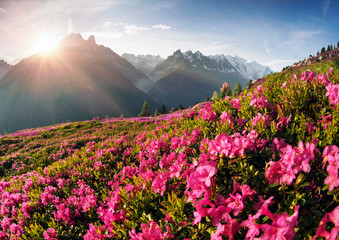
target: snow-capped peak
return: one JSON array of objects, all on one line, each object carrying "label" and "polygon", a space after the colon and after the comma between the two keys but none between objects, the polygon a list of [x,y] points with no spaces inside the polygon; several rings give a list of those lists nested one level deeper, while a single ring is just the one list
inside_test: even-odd
[{"label": "snow-capped peak", "polygon": [[239,73],[243,75],[246,79],[257,79],[265,76],[266,75],[271,73],[272,71],[269,67],[261,65],[255,61],[248,61],[245,59],[235,55],[236,56],[227,55],[226,58],[236,69]]},{"label": "snow-capped peak", "polygon": [[157,56],[151,55],[138,55],[125,53],[120,56],[131,62],[130,63],[136,68],[148,76],[153,71],[156,66],[164,61],[165,60],[158,55]]},{"label": "snow-capped peak", "polygon": [[207,70],[223,72],[238,72],[246,79],[255,79],[260,78],[272,72],[267,66],[263,66],[258,63],[254,61],[249,61],[241,57],[235,55],[235,56],[220,54],[215,55],[205,56],[199,51],[194,52],[194,53],[190,50],[183,53],[178,49],[173,55],[173,57],[182,58],[182,57],[194,67],[199,68],[203,68]]},{"label": "snow-capped peak", "polygon": [[[193,67],[210,71],[216,71],[224,73],[228,73],[237,72],[241,74],[246,80],[260,78],[272,72],[268,67],[261,65],[254,61],[248,61],[245,59],[238,56],[234,56],[221,54],[205,56],[199,51],[192,52],[191,49],[183,53],[179,48],[172,55],[168,57],[168,63],[166,60],[166,65],[162,66],[163,68],[174,69],[178,66],[184,63],[188,64]],[[165,60],[159,56],[145,55],[123,54],[122,57],[126,59],[134,65],[138,69],[150,77],[152,71]]]}]

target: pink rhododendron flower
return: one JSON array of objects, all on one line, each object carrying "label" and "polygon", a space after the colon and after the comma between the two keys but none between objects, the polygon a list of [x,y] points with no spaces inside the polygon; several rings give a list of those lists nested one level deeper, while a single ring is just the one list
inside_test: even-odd
[{"label": "pink rhododendron flower", "polygon": [[[258,208],[260,205],[260,208],[257,213],[253,216],[250,215],[248,219],[242,222],[242,225],[248,227],[249,229],[246,235],[246,239],[258,239],[256,236],[258,236],[262,230],[262,234],[259,239],[265,239],[265,240],[274,239],[292,239],[295,235],[294,229],[298,224],[298,220],[297,222],[298,217],[299,205],[295,206],[294,214],[290,216],[286,213],[278,214],[274,214],[267,208],[272,202],[273,196],[267,200],[265,200],[261,197],[260,201],[259,206],[255,206]],[[272,220],[272,224],[257,224],[254,220],[258,219],[261,215],[266,215]]]},{"label": "pink rhododendron flower", "polygon": [[272,224],[263,224],[261,225],[261,229],[264,233],[261,235],[261,239],[291,239],[295,236],[295,232],[294,229],[298,224],[298,214],[299,206],[297,206],[296,205],[294,214],[290,216],[289,217],[287,213],[278,214],[274,215],[273,221]]},{"label": "pink rhododendron flower", "polygon": [[3,231],[7,231],[8,230],[10,226],[13,221],[13,219],[11,218],[4,217],[1,222],[1,226]]},{"label": "pink rhododendron flower", "polygon": [[156,193],[160,193],[161,196],[163,196],[163,195],[166,190],[166,184],[169,179],[169,173],[165,172],[166,173],[159,173],[158,176],[156,176],[152,183],[153,192]]},{"label": "pink rhododendron flower", "polygon": [[213,110],[211,106],[211,104],[206,104],[204,108],[200,109],[198,118],[202,118],[203,121],[209,120],[209,121],[213,122],[217,119],[217,115],[216,114]]},{"label": "pink rhododendron flower", "polygon": [[229,101],[229,102],[231,106],[232,107],[233,107],[239,110],[241,106],[241,105],[240,101],[238,97],[236,97],[230,100]]},{"label": "pink rhododendron flower", "polygon": [[147,224],[143,223],[141,225],[142,232],[136,234],[135,229],[129,232],[130,238],[131,236],[130,240],[143,240],[147,239],[158,240],[170,239],[174,238],[173,233],[172,235],[169,231],[169,226],[166,225],[166,233],[163,233],[161,229],[157,223],[153,221],[151,221]]},{"label": "pink rhododendron flower", "polygon": [[319,82],[325,85],[332,84],[326,77],[324,74],[318,74],[316,78],[317,78]]},{"label": "pink rhododendron flower", "polygon": [[28,190],[33,187],[33,182],[29,177],[27,180],[26,178],[25,185],[23,186],[22,187],[23,190],[26,194]]},{"label": "pink rhododendron flower", "polygon": [[[326,239],[332,240],[336,240],[338,239],[339,229],[339,206],[337,206],[333,211],[329,213],[325,213],[325,215],[321,221],[320,220],[319,226],[317,230],[316,235],[311,239],[313,240],[317,239],[319,237],[323,237]],[[328,223],[333,223],[334,227],[331,229],[331,233],[326,230],[326,224]]]},{"label": "pink rhododendron flower", "polygon": [[327,93],[326,91],[326,96],[329,98],[331,106],[332,105],[334,105],[334,107],[336,110],[339,102],[339,84],[333,84],[331,83],[326,86]]},{"label": "pink rhododendron flower", "polygon": [[225,82],[220,89],[221,92],[226,92],[227,89],[230,88],[230,87],[227,82]]},{"label": "pink rhododendron flower", "polygon": [[63,203],[56,205],[57,212],[53,212],[54,216],[55,221],[62,220],[68,224],[72,224],[75,222],[73,221],[74,213]]},{"label": "pink rhododendron flower", "polygon": [[270,184],[276,183],[278,184],[287,183],[287,185],[290,185],[296,177],[295,175],[302,171],[306,173],[310,172],[310,167],[309,163],[315,159],[315,155],[318,151],[315,146],[315,142],[307,143],[305,147],[301,140],[298,147],[291,148],[293,147],[288,144],[285,148],[281,149],[282,154],[280,156],[280,160],[276,162],[270,161],[269,166],[266,170],[266,177],[269,181]]},{"label": "pink rhododendron flower", "polygon": [[258,123],[263,122],[264,124],[264,126],[270,126],[271,124],[270,122],[271,118],[267,115],[266,114],[262,115],[261,113],[258,113],[257,116],[253,117],[252,120],[252,126],[256,126]]},{"label": "pink rhododendron flower", "polygon": [[89,225],[89,229],[85,235],[84,236],[84,240],[102,240],[108,238],[108,234],[104,234],[97,232],[99,231],[101,232],[99,227],[95,227],[92,223],[90,224]]},{"label": "pink rhododendron flower", "polygon": [[222,119],[222,122],[226,123],[227,122],[229,126],[232,122],[233,120],[233,119],[230,113],[230,111],[227,112],[227,114],[224,110],[220,117],[221,121]]},{"label": "pink rhododendron flower", "polygon": [[230,219],[227,223],[226,225],[219,224],[217,229],[216,232],[211,235],[211,240],[221,240],[223,239],[222,236],[228,236],[228,238],[229,240],[233,240],[235,235],[241,227],[241,226],[236,219]]},{"label": "pink rhododendron flower", "polygon": [[324,123],[324,127],[325,131],[327,129],[327,125],[331,124],[331,123],[333,119],[334,118],[330,115],[328,115],[326,116],[322,115],[321,118],[322,116],[322,120],[320,121],[318,121]]},{"label": "pink rhododendron flower", "polygon": [[208,187],[212,186],[211,185],[211,179],[217,172],[217,168],[214,166],[210,164],[205,164],[207,165],[199,166],[198,167],[196,170],[197,175],[195,175],[196,177]]},{"label": "pink rhododendron flower", "polygon": [[280,130],[278,131],[282,130],[282,127],[288,126],[288,125],[291,120],[292,115],[291,114],[288,118],[284,116],[280,119],[280,121],[276,124],[277,130]]},{"label": "pink rhododendron flower", "polygon": [[266,99],[265,96],[263,96],[259,97],[257,94],[253,94],[251,98],[250,106],[253,106],[259,108],[265,108],[271,105]]},{"label": "pink rhododendron flower", "polygon": [[251,215],[249,215],[248,218],[248,220],[244,220],[242,223],[242,225],[247,227],[248,229],[248,230],[245,237],[246,240],[251,240],[255,239],[256,236],[260,234],[261,225],[256,223],[255,222],[256,219]]},{"label": "pink rhododendron flower", "polygon": [[339,149],[337,146],[333,145],[334,146],[326,146],[323,153],[323,166],[324,164],[324,167],[327,162],[328,164],[326,168],[328,175],[325,180],[325,184],[329,184],[329,191],[332,191],[334,188],[339,186],[339,178],[338,174],[339,166]]},{"label": "pink rhododendron flower", "polygon": [[23,202],[22,205],[22,213],[24,217],[29,218],[30,218],[30,214],[28,213],[32,210],[31,208],[28,204],[28,202]]},{"label": "pink rhododendron flower", "polygon": [[54,199],[55,198],[54,193],[56,190],[56,188],[51,186],[47,186],[45,189],[44,193],[42,193],[40,197],[41,197],[41,201],[43,205],[47,205],[47,204],[52,202]]},{"label": "pink rhododendron flower", "polygon": [[[202,217],[206,217],[208,214],[208,210],[212,208],[214,208],[215,205],[209,200],[205,197],[198,202],[195,207],[197,211],[194,212],[195,219],[194,220],[192,224],[193,225],[194,225],[200,222]],[[208,206],[210,207],[207,207]]]},{"label": "pink rhododendron flower", "polygon": [[[213,177],[217,172],[217,162],[213,160],[214,161],[207,161],[207,159],[202,161],[201,161],[200,165],[198,165],[196,169],[192,166],[186,170],[188,175],[187,179],[187,183],[185,193],[188,197],[186,202],[194,201],[209,191],[208,189],[212,186]],[[182,176],[186,175],[184,172]]]},{"label": "pink rhododendron flower", "polygon": [[246,124],[247,120],[246,118],[238,117],[236,119],[236,123],[240,126],[244,126]]},{"label": "pink rhododendron flower", "polygon": [[306,126],[309,134],[311,135],[312,133],[312,131],[316,130],[316,126],[315,126],[314,122],[309,122],[311,123],[306,123]]},{"label": "pink rhododendron flower", "polygon": [[168,213],[166,213],[166,215],[164,219],[161,220],[166,221],[167,221],[174,224],[176,222],[173,221]]},{"label": "pink rhododendron flower", "polygon": [[[23,229],[22,225],[18,224],[12,223],[9,228],[10,230],[11,236],[14,237],[18,238],[16,239],[20,238],[23,233]],[[14,239],[16,238],[12,238]]]},{"label": "pink rhododendron flower", "polygon": [[244,207],[243,200],[242,202],[242,197],[238,192],[236,195],[230,194],[229,198],[226,200],[227,204],[227,208],[228,207],[233,210],[232,211],[234,216],[237,216]]},{"label": "pink rhododendron flower", "polygon": [[53,228],[49,228],[48,230],[43,233],[44,239],[47,240],[57,240],[57,233],[55,229]]},{"label": "pink rhododendron flower", "polygon": [[270,146],[273,152],[274,151],[276,150],[279,151],[284,148],[285,148],[287,144],[285,142],[283,138],[282,137],[279,141],[278,138],[274,138],[272,144]]}]

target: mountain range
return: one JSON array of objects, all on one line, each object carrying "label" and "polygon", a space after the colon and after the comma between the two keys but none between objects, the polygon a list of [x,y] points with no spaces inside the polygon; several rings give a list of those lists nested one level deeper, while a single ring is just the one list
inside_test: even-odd
[{"label": "mountain range", "polygon": [[189,106],[206,98],[206,96],[211,96],[214,91],[218,89],[224,82],[228,82],[232,90],[238,81],[244,88],[249,79],[254,79],[262,77],[272,72],[270,68],[261,65],[255,62],[248,62],[244,59],[237,56],[223,55],[205,56],[199,51],[194,52],[190,51],[182,52],[178,50],[166,59],[162,59],[160,56],[144,55],[124,54],[122,56],[132,63],[137,69],[145,73],[153,82],[150,89],[144,88],[148,94],[160,102],[170,106],[177,106],[181,104],[185,106]]},{"label": "mountain range", "polygon": [[194,52],[190,51],[182,52],[178,50],[166,59],[161,58],[160,56],[148,55],[137,55],[125,53],[120,56],[124,58],[130,62],[139,70],[155,81],[166,75],[158,72],[157,66],[166,61],[168,62],[164,65],[168,65],[170,61],[171,68],[167,70],[167,73],[174,69],[177,69],[182,63],[186,63],[197,69],[201,68],[202,69],[226,73],[235,72],[239,73],[247,80],[260,78],[273,72],[269,67],[261,65],[254,61],[249,62],[245,59],[238,56],[224,55],[225,54],[217,55],[213,55],[205,56],[199,51]]},{"label": "mountain range", "polygon": [[166,60],[162,58],[158,55],[157,56],[151,55],[138,55],[125,53],[120,56],[122,57],[129,61],[135,67],[140,71],[147,75],[148,76],[150,76],[150,73],[154,70],[156,66]]},{"label": "mountain range", "polygon": [[244,87],[250,78],[257,78],[271,72],[270,68],[259,65],[255,62],[248,63],[245,59],[225,55],[205,56],[199,51],[193,53],[192,51],[182,52],[178,50],[165,59],[158,56],[125,54],[121,57],[110,49],[96,43],[94,36],[91,36],[85,41],[80,34],[73,33],[67,36],[59,43],[54,53],[38,53],[24,59],[17,64],[12,66],[0,60],[0,131],[6,130],[10,132],[20,129],[48,125],[68,121],[76,121],[108,116],[113,117],[123,115],[127,117],[138,115],[145,100],[152,112],[164,103],[168,108],[179,105],[190,106],[212,95],[213,91],[218,90],[225,81],[233,88],[238,81]]},{"label": "mountain range", "polygon": [[136,116],[139,112],[146,99],[152,112],[159,106],[154,99],[136,87],[141,81],[148,80],[147,76],[138,71],[127,61],[108,48],[96,44],[94,37],[84,40],[80,34],[73,34],[68,36],[58,45],[58,49],[52,54],[39,53],[24,59],[10,69],[0,81],[0,129],[10,132],[20,129],[54,124],[59,122],[86,120],[96,117],[115,116],[122,114],[126,116]]}]

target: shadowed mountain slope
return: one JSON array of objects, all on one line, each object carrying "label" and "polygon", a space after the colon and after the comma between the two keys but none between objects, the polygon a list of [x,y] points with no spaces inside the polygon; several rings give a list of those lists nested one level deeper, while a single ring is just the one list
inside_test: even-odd
[{"label": "shadowed mountain slope", "polygon": [[[45,53],[36,54],[23,60],[12,68],[3,78],[0,82],[0,130],[13,131],[24,128],[28,128],[70,121],[87,120],[95,117],[116,116],[122,115],[127,116],[136,116],[140,111],[143,103],[146,99],[152,111],[158,107],[154,100],[135,86],[114,62],[114,58],[105,56],[103,52],[90,50],[102,47],[89,40],[85,42],[80,35],[73,34],[60,43],[58,50],[54,53]],[[127,61],[117,56],[117,60]],[[105,50],[112,55],[111,50]]]}]

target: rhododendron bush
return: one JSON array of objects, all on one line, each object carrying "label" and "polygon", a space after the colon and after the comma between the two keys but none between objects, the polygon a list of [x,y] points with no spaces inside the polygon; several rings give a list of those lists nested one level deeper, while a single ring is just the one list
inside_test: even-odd
[{"label": "rhododendron bush", "polygon": [[71,123],[43,128],[25,130],[0,137],[0,239],[135,239],[322,239],[337,239],[339,230],[339,130],[339,79],[338,70],[331,68],[325,74],[311,71],[270,75],[262,86],[246,90],[239,95],[201,104],[193,108],[158,117],[122,119],[118,118]]}]

